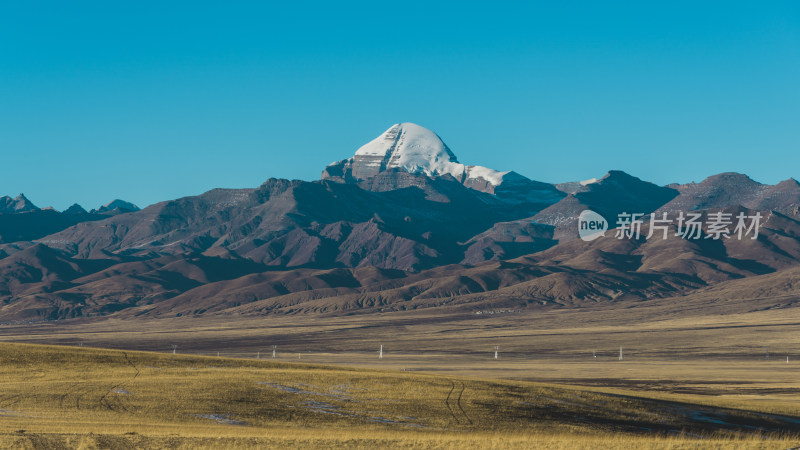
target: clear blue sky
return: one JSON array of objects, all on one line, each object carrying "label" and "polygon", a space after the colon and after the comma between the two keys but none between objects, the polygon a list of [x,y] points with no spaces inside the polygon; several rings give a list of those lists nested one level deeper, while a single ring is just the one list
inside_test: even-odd
[{"label": "clear blue sky", "polygon": [[773,183],[791,177],[800,178],[800,2],[483,2],[361,2],[50,2],[0,2],[0,195],[26,194],[35,204],[62,209],[77,201],[89,209],[118,197],[143,205],[222,187],[255,187],[270,177],[317,179],[325,164],[345,157],[396,122],[411,121],[437,131],[463,163],[514,171],[541,181],[558,182],[602,176],[608,169],[620,169],[655,183],[699,181],[709,175],[725,171],[745,172],[758,181]]}]

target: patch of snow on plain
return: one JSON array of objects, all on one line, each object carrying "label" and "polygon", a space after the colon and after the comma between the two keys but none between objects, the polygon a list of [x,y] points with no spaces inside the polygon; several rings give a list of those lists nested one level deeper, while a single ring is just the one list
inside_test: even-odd
[{"label": "patch of snow on plain", "polygon": [[196,417],[212,420],[220,424],[233,425],[247,425],[247,423],[243,421],[235,420],[224,414],[195,414]]}]

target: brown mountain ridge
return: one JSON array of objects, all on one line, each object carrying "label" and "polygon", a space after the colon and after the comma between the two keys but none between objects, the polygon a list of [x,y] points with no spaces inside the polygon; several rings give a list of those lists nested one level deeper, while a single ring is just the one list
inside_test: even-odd
[{"label": "brown mountain ridge", "polygon": [[[0,321],[11,322],[93,316],[146,317],[207,314],[349,314],[425,308],[447,308],[468,314],[490,306],[512,308],[562,306],[682,295],[726,283],[792,273],[800,264],[800,185],[793,178],[773,186],[761,184],[742,174],[723,173],[694,184],[659,186],[616,170],[593,182],[567,183],[569,193],[517,174],[461,164],[436,134],[412,124],[399,124],[357,151],[356,156],[328,167],[321,181],[270,179],[255,189],[215,189],[199,195],[161,202],[140,210],[128,202],[116,201],[88,213],[77,205],[62,213],[36,208],[28,199],[4,197],[0,227]],[[676,237],[674,224],[668,238],[616,238],[614,229],[590,243],[578,239],[577,216],[587,208],[600,214],[615,228],[617,215],[624,212],[680,214],[692,211],[760,214],[763,218],[757,239],[708,239],[707,224],[701,240]]]}]

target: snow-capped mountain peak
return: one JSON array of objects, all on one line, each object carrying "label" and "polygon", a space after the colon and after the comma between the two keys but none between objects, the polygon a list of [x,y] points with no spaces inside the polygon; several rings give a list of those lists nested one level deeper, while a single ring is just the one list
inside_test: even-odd
[{"label": "snow-capped mountain peak", "polygon": [[481,166],[465,165],[459,162],[455,155],[435,132],[418,125],[406,122],[395,124],[376,138],[359,148],[353,157],[329,164],[322,173],[322,179],[350,183],[359,183],[363,181],[380,179],[376,186],[382,190],[409,186],[408,182],[394,177],[392,172],[404,172],[417,175],[423,175],[429,178],[452,177],[467,188],[495,195],[498,199],[506,202],[552,204],[561,199],[565,195],[552,185],[531,180],[513,171],[502,172]]},{"label": "snow-capped mountain peak", "polygon": [[385,156],[389,151],[393,154],[415,155],[423,157],[435,157],[457,162],[455,156],[436,133],[428,129],[409,122],[393,125],[379,136],[358,149],[355,154],[361,156]]},{"label": "snow-capped mountain peak", "polygon": [[398,169],[412,173],[424,174],[431,177],[450,175],[460,182],[465,183],[471,180],[482,180],[494,186],[498,186],[509,172],[501,172],[481,166],[467,166],[459,162],[454,154],[435,132],[413,123],[405,122],[394,125],[373,140],[359,148],[352,158],[331,164],[323,174],[323,178],[338,176],[360,180],[366,179],[386,170]]}]

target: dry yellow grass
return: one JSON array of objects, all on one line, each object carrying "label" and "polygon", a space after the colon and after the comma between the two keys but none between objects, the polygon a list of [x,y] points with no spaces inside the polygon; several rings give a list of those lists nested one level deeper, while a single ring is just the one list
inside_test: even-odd
[{"label": "dry yellow grass", "polygon": [[[279,362],[97,349],[0,343],[0,446],[11,448],[258,448],[271,447],[424,448],[696,448],[699,443],[704,448],[788,448],[800,444],[794,434],[782,432],[800,428],[790,421],[749,411],[690,402],[694,398],[663,395],[651,400],[619,389],[615,392],[517,381],[505,381]],[[720,428],[734,428],[734,423],[773,431],[758,431],[749,427],[740,435],[720,434]],[[720,426],[719,420],[732,426]]]},{"label": "dry yellow grass", "polygon": [[640,449],[686,450],[691,449],[788,449],[797,442],[787,439],[767,440],[752,438],[735,439],[727,438],[713,438],[701,440],[682,438],[662,438],[610,435],[574,436],[562,434],[558,435],[514,435],[480,434],[464,435],[448,433],[383,432],[379,433],[366,433],[359,431],[321,430],[310,431],[304,430],[288,432],[278,431],[260,436],[213,436],[174,434],[170,435],[104,434],[45,433],[24,436],[0,435],[0,444],[7,448],[66,448],[87,449],[116,448],[233,449],[288,448],[336,448],[359,449],[392,448],[467,449],[542,449],[546,450],[579,449],[595,450]]},{"label": "dry yellow grass", "polygon": [[[269,352],[273,343],[278,345],[279,359],[307,362],[380,369],[417,371],[444,375],[548,382],[591,387],[635,390],[646,396],[660,393],[704,396],[711,401],[725,401],[724,405],[800,416],[800,341],[796,338],[800,319],[799,308],[767,309],[742,313],[720,314],[723,300],[699,305],[681,303],[686,299],[666,299],[631,304],[539,311],[526,309],[512,314],[459,316],[423,311],[331,317],[308,315],[255,317],[224,315],[140,320],[95,319],[0,326],[0,340],[39,343],[75,344],[81,342],[98,347],[167,351],[176,343],[180,353],[251,358]],[[499,344],[502,357],[497,361],[491,359],[491,348]],[[377,361],[378,344],[385,344],[386,358]],[[620,345],[625,349],[625,361],[616,361]],[[768,348],[772,358],[764,358]]]}]

